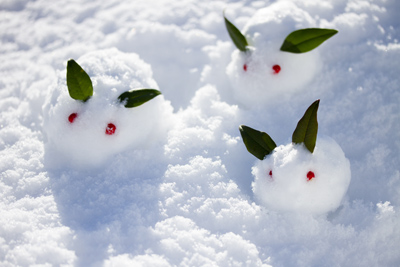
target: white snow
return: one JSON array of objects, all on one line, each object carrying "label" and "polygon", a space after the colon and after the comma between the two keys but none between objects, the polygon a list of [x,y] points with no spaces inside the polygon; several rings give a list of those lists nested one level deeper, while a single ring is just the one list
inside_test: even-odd
[{"label": "white snow", "polygon": [[253,188],[254,193],[261,203],[270,209],[299,212],[317,214],[322,214],[334,210],[338,208],[348,188],[351,178],[350,163],[345,157],[344,153],[335,141],[328,138],[318,138],[316,147],[313,153],[307,150],[303,144],[296,145],[291,143],[287,145],[282,145],[274,149],[273,153],[263,160],[258,162],[253,168],[252,172],[255,177]]},{"label": "white snow", "polygon": [[[21,0],[0,2],[0,266],[307,266],[398,266],[400,238],[400,142],[400,65],[398,0],[354,0],[200,1],[184,0],[110,1]],[[308,159],[293,157],[291,164],[304,160],[306,166],[274,166],[279,177],[290,172],[300,173],[315,167],[315,178],[304,185],[340,177],[322,199],[334,202],[329,208],[316,212],[313,205],[295,209],[282,194],[276,195],[285,209],[265,204],[252,190],[252,183],[259,181],[258,172],[280,154],[273,154],[264,163],[247,152],[237,127],[242,124],[267,132],[278,145],[279,151],[297,151],[297,156],[305,154],[300,147],[291,146],[289,138],[305,108],[316,99],[321,100],[318,112],[319,129],[315,154]],[[279,47],[288,33],[309,26],[338,29],[339,33],[311,52],[301,55],[280,52]],[[88,73],[94,83],[94,95],[85,105],[69,97],[65,81],[66,62],[74,58]],[[246,73],[241,72],[244,55],[235,48],[225,28],[223,10],[228,19],[251,38],[254,46],[252,62],[260,65],[248,80],[251,63]],[[119,94],[137,86],[154,87],[163,93],[139,107],[128,109],[115,102]],[[279,59],[282,69],[279,75],[262,75]],[[120,131],[111,136],[104,135],[105,125],[112,120]],[[67,118],[71,112],[79,112],[81,121],[70,124]],[[267,92],[260,95],[251,93],[251,88]],[[255,14],[270,14],[261,19]],[[144,131],[136,131],[139,124]]]},{"label": "white snow", "polygon": [[[257,105],[261,106],[282,104],[298,97],[299,93],[308,93],[311,89],[307,85],[318,73],[321,68],[321,60],[319,55],[318,48],[307,53],[301,54],[296,54],[280,51],[280,47],[288,34],[295,30],[307,28],[315,28],[316,23],[309,14],[292,3],[285,1],[281,1],[259,10],[254,15],[246,24],[243,30],[244,35],[248,41],[250,46],[250,50],[246,52],[242,52],[237,49],[232,53],[232,59],[228,66],[226,71],[231,83],[235,100],[247,107],[251,107]],[[272,68],[276,65],[280,67],[278,74]]]},{"label": "white snow", "polygon": [[[146,88],[158,89],[158,85],[152,78],[151,67],[143,62],[136,54],[119,52],[116,48],[105,50],[94,51],[84,55],[78,59],[78,63],[88,74],[92,81],[94,94],[87,102],[74,100],[69,96],[66,84],[66,74],[64,70],[60,76],[58,84],[54,86],[54,90],[49,96],[44,105],[44,123],[43,127],[47,137],[45,157],[49,159],[49,164],[59,165],[65,163],[70,163],[77,167],[92,167],[103,163],[113,155],[124,150],[146,148],[150,146],[162,145],[161,140],[165,140],[165,132],[172,127],[172,106],[160,95],[136,108],[125,108],[117,97],[126,91]],[[114,135],[105,135],[107,125],[110,123],[116,127]],[[68,121],[68,117],[74,113],[78,115],[72,123]]]}]

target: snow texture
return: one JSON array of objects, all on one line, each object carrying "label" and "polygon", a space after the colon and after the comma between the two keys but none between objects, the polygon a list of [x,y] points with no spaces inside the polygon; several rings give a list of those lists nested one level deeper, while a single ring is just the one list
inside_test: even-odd
[{"label": "snow texture", "polygon": [[[103,1],[6,0],[0,2],[0,246],[0,266],[399,266],[400,224],[400,90],[399,2],[394,0],[357,0],[195,1],[191,0]],[[290,32],[305,27],[335,28],[340,32],[314,50],[302,56],[279,51],[281,43]],[[262,181],[268,185],[299,177],[298,183],[305,187],[319,183],[332,188],[315,202],[294,200],[277,193],[280,204],[271,205],[269,195],[256,190],[272,192],[272,187],[251,187]],[[319,129],[315,154],[311,155],[301,147],[290,144],[289,136],[307,105],[320,98],[318,114]],[[72,57],[88,72],[94,84],[94,96],[84,104],[69,97],[65,79],[66,63]],[[279,146],[269,158],[261,162],[247,152],[237,128],[242,124],[267,132]],[[121,92],[143,86],[157,88],[163,93],[139,107],[128,109],[115,101]],[[248,55],[238,51],[231,41],[224,24],[223,12],[251,40],[252,50]],[[105,127],[110,121],[117,126],[116,134],[105,135]],[[280,64],[281,70],[277,75],[271,74],[271,64]],[[294,156],[285,164],[280,160],[285,151]],[[67,119],[73,111],[79,115],[72,125]],[[315,178],[305,182],[309,168],[314,170]],[[270,183],[268,170],[270,166],[274,180]],[[244,60],[249,60],[247,71],[243,71]],[[316,204],[330,201],[322,208]]]},{"label": "snow texture", "polygon": [[261,203],[270,209],[309,213],[314,214],[321,214],[333,211],[338,208],[348,188],[351,177],[350,165],[343,152],[336,142],[328,138],[318,139],[318,142],[313,153],[310,153],[303,144],[296,145],[291,143],[287,145],[275,148],[272,154],[262,161],[259,161],[253,168],[252,172],[255,177],[253,188],[254,193]]},{"label": "snow texture", "polygon": [[[232,54],[232,59],[227,68],[227,74],[231,82],[234,96],[237,101],[247,107],[251,107],[255,105],[263,106],[280,104],[286,101],[290,101],[298,96],[299,93],[306,93],[311,90],[306,86],[318,73],[321,68],[321,60],[317,49],[307,53],[300,54],[296,54],[280,51],[280,48],[287,35],[294,30],[309,28],[315,28],[316,23],[310,15],[306,12],[290,2],[278,2],[257,11],[251,19],[245,25],[243,32],[250,45],[249,51],[243,52],[236,49]],[[279,66],[279,71],[274,71],[273,66]]]},{"label": "snow texture", "polygon": [[[125,108],[117,97],[126,91],[147,88],[158,89],[157,83],[153,80],[150,66],[142,61],[136,54],[123,53],[114,48],[87,53],[78,59],[79,64],[88,74],[92,81],[94,94],[87,102],[74,100],[69,96],[66,84],[66,74],[64,70],[60,76],[58,83],[45,103],[43,112],[44,116],[44,129],[47,135],[46,150],[46,158],[58,165],[66,162],[78,167],[92,167],[103,163],[113,155],[124,150],[146,148],[152,145],[160,145],[160,141],[165,139],[165,133],[172,125],[172,106],[160,95],[136,108]],[[105,134],[108,123],[116,127],[114,135]],[[72,123],[68,119],[71,114],[78,114]]]}]

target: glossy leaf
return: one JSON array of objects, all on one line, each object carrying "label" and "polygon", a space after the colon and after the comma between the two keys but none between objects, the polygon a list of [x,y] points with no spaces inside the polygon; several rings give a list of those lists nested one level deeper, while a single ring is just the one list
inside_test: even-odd
[{"label": "glossy leaf", "polygon": [[312,50],[337,33],[339,31],[331,29],[307,28],[309,29],[303,29],[294,31],[287,36],[282,45],[280,49],[282,51],[294,53],[304,53]]},{"label": "glossy leaf", "polygon": [[261,160],[262,160],[269,154],[273,151],[276,146],[275,142],[272,139],[268,134],[243,125],[242,124],[239,128],[243,141],[248,151],[256,157]]},{"label": "glossy leaf", "polygon": [[246,51],[247,49],[248,43],[245,37],[229,20],[224,16],[225,22],[226,27],[231,38],[233,42],[238,49],[242,51]]},{"label": "glossy leaf", "polygon": [[292,136],[292,142],[298,144],[303,143],[310,152],[313,153],[315,147],[317,136],[318,129],[317,114],[318,109],[320,100],[316,100],[306,111],[302,118],[300,119],[294,132]]},{"label": "glossy leaf", "polygon": [[118,98],[118,100],[122,103],[124,103],[125,108],[130,108],[139,106],[143,104],[157,96],[161,94],[161,92],[155,89],[135,89],[124,92]]},{"label": "glossy leaf", "polygon": [[93,88],[91,80],[87,73],[81,68],[81,66],[72,59],[70,59],[67,64],[67,73],[66,77],[68,90],[71,97],[76,100],[80,100],[86,102],[93,94]]}]

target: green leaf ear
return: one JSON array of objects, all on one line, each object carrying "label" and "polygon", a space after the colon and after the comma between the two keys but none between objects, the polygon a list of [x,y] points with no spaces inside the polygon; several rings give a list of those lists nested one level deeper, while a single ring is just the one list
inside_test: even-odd
[{"label": "green leaf ear", "polygon": [[287,36],[282,45],[280,49],[282,51],[294,53],[304,53],[312,50],[337,33],[339,31],[331,29],[307,28],[309,29],[303,29],[294,31]]},{"label": "green leaf ear", "polygon": [[248,151],[256,157],[261,160],[262,160],[269,154],[273,151],[276,146],[275,142],[272,139],[267,133],[259,131],[243,125],[242,124],[239,128],[243,141]]},{"label": "green leaf ear", "polygon": [[224,15],[225,23],[227,30],[233,42],[238,49],[243,52],[249,50],[247,49],[248,43],[245,37]]},{"label": "green leaf ear", "polygon": [[292,136],[292,142],[296,144],[303,143],[310,152],[313,153],[315,146],[317,137],[318,127],[317,116],[317,112],[319,105],[320,100],[316,100],[306,111],[302,118],[300,119],[294,132]]},{"label": "green leaf ear", "polygon": [[66,77],[68,90],[71,97],[76,100],[80,100],[86,102],[93,94],[93,88],[91,80],[87,73],[72,59],[70,59],[67,64],[67,72]]},{"label": "green leaf ear", "polygon": [[143,104],[157,96],[161,94],[161,92],[157,90],[153,89],[132,89],[121,94],[118,98],[118,100],[122,103],[124,103],[125,108],[130,108],[139,106]]}]

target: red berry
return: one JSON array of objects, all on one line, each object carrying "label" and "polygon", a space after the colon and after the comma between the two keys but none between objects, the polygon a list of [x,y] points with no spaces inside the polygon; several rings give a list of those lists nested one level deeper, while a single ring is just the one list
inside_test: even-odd
[{"label": "red berry", "polygon": [[108,135],[112,135],[114,134],[116,130],[116,126],[114,124],[110,123],[109,123],[106,128],[105,134],[106,133]]},{"label": "red berry", "polygon": [[272,180],[273,180],[273,173],[271,169],[268,174],[269,175],[269,179]]},{"label": "red berry", "polygon": [[308,182],[309,181],[315,177],[315,176],[314,172],[310,171],[307,173]]},{"label": "red berry", "polygon": [[244,64],[243,66],[243,70],[246,71],[247,71],[247,64]]},{"label": "red berry", "polygon": [[68,120],[70,123],[73,123],[76,118],[77,118],[78,114],[77,113],[73,113],[69,115]]},{"label": "red berry", "polygon": [[279,65],[275,65],[271,68],[273,69],[275,74],[277,74],[281,71],[281,67]]}]

